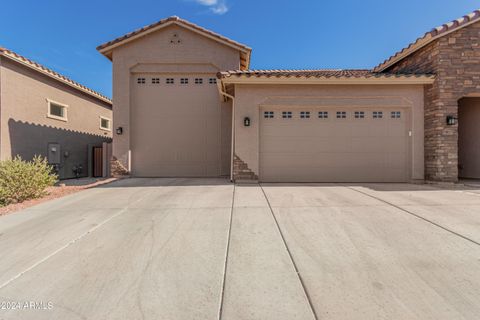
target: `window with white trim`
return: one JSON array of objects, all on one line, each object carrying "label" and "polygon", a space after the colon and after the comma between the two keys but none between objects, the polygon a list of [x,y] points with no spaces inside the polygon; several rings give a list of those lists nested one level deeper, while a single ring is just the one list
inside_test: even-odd
[{"label": "window with white trim", "polygon": [[151,79],[152,83],[153,84],[160,84],[160,78],[153,78]]},{"label": "window with white trim", "polygon": [[373,118],[375,119],[379,119],[383,118],[383,112],[381,111],[373,111]]},{"label": "window with white trim", "polygon": [[268,119],[274,118],[274,112],[272,111],[264,111],[264,118],[270,118]]},{"label": "window with white trim", "polygon": [[189,79],[187,78],[181,78],[180,80],[180,84],[188,84],[189,83]]},{"label": "window with white trim", "polygon": [[174,84],[174,78],[166,78],[166,84]]},{"label": "window with white trim", "polygon": [[300,118],[305,119],[310,118],[310,111],[301,111],[300,114]]},{"label": "window with white trim", "polygon": [[345,119],[346,117],[346,112],[344,111],[337,111],[336,114],[336,118],[341,119]]},{"label": "window with white trim", "polygon": [[209,84],[216,84],[217,82],[217,78],[210,78],[209,80]]},{"label": "window with white trim", "polygon": [[146,79],[144,78],[137,78],[137,84],[145,84],[146,83]]},{"label": "window with white trim", "polygon": [[63,104],[50,100],[47,99],[48,109],[47,113],[47,117],[50,118],[58,120],[66,121],[68,120],[67,115],[67,110],[68,106],[64,104]]},{"label": "window with white trim", "polygon": [[203,79],[201,78],[195,78],[195,84],[203,84]]},{"label": "window with white trim", "polygon": [[361,119],[365,118],[365,112],[363,111],[355,111],[354,113],[354,117],[357,119]]},{"label": "window with white trim", "polygon": [[111,119],[101,116],[100,117],[100,129],[104,130],[111,131]]},{"label": "window with white trim", "polygon": [[328,117],[328,112],[324,111],[319,111],[318,114],[318,118],[323,119],[327,119]]},{"label": "window with white trim", "polygon": [[401,117],[401,112],[399,111],[392,111],[391,114],[391,118],[394,119],[400,119]]},{"label": "window with white trim", "polygon": [[282,114],[282,118],[287,119],[292,118],[292,112],[290,111],[283,111]]}]

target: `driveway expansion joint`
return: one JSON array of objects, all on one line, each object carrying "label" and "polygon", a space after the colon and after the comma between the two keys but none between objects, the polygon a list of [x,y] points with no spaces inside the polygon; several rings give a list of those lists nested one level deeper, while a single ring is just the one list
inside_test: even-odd
[{"label": "driveway expansion joint", "polygon": [[422,216],[406,209],[400,206],[394,204],[390,202],[364,192],[359,190],[352,187],[346,187],[348,188],[359,193],[374,199],[380,201],[397,209],[424,221],[432,225],[442,229],[452,234],[470,242],[476,245],[480,246],[480,243],[470,238],[452,230]]},{"label": "driveway expansion joint", "polygon": [[292,263],[293,267],[304,293],[307,300],[314,319],[317,320],[319,319],[313,305],[311,298],[304,281],[299,270],[284,236],[274,212],[270,202],[262,185],[258,184],[268,205],[270,212],[272,215],[276,227],[279,232],[281,238],[290,260]]}]

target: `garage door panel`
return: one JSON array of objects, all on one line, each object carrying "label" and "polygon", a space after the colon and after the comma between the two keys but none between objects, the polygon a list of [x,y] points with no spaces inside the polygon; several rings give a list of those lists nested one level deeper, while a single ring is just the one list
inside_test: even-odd
[{"label": "garage door panel", "polygon": [[[294,182],[402,182],[408,179],[409,140],[406,120],[408,113],[403,109],[401,119],[389,119],[389,110],[384,110],[382,118],[373,118],[373,109],[364,108],[364,118],[354,118],[354,110],[343,109],[337,111],[347,111],[347,119],[340,119],[334,118],[337,110],[329,108],[330,119],[321,119],[313,116],[309,119],[299,119],[299,111],[292,110],[293,119],[283,119],[278,117],[282,112],[269,107],[269,111],[274,111],[278,118],[268,119],[261,117],[260,134],[259,174],[261,181]],[[317,115],[317,110],[311,109],[311,115]],[[375,111],[382,111],[376,108]]]},{"label": "garage door panel", "polygon": [[132,171],[133,175],[138,176],[160,177],[165,176],[221,176],[222,147],[221,140],[221,104],[218,97],[217,86],[205,84],[201,86],[195,85],[193,79],[197,77],[206,79],[207,75],[184,75],[191,80],[186,85],[178,84],[180,75],[175,75],[176,85],[166,85],[164,79],[172,75],[158,75],[162,79],[161,84],[151,84],[149,79],[157,75],[148,75],[146,84],[138,85],[133,80],[131,121]]}]

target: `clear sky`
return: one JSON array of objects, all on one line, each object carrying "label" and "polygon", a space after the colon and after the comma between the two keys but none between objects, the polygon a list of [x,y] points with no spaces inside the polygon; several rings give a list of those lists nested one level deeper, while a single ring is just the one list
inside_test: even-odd
[{"label": "clear sky", "polygon": [[176,15],[242,43],[253,48],[251,68],[256,69],[283,68],[287,69],[324,68],[371,68],[434,27],[462,16],[480,7],[478,0],[296,0],[110,0],[83,0],[79,1],[59,0],[15,0],[2,3],[0,13],[0,45],[19,53],[106,95],[111,97],[111,63],[95,50],[97,45],[169,16]]}]

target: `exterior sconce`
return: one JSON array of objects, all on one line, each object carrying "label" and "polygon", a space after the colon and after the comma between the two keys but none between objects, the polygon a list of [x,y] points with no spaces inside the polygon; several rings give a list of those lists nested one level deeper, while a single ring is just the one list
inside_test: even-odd
[{"label": "exterior sconce", "polygon": [[449,115],[448,117],[447,115],[446,121],[447,125],[456,125],[457,123],[458,118],[457,118],[453,116]]},{"label": "exterior sconce", "polygon": [[251,125],[251,121],[249,117],[245,117],[243,121],[245,127],[249,127]]},{"label": "exterior sconce", "polygon": [[116,130],[117,135],[122,135],[123,133],[123,127],[118,127]]}]

